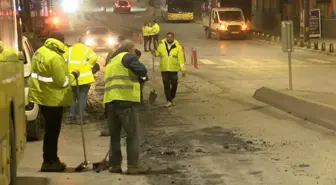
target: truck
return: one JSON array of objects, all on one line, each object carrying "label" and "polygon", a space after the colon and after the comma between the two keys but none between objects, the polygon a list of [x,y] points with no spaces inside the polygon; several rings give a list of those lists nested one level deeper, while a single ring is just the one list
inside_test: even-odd
[{"label": "truck", "polygon": [[209,39],[213,36],[218,39],[227,38],[243,38],[245,39],[250,38],[251,28],[250,24],[251,10],[249,12],[247,6],[246,7],[247,2],[243,0],[226,0],[220,2],[218,7],[212,8],[210,3],[204,3],[202,6],[202,24],[204,28],[206,38]]},{"label": "truck", "polygon": [[0,3],[0,78],[0,119],[1,117],[0,131],[0,185],[16,185],[17,167],[23,155],[26,143],[26,124],[25,107],[24,84],[24,58],[20,25],[20,20],[18,19],[16,7],[17,2],[12,0],[1,0]]},{"label": "truck", "polygon": [[[52,3],[52,0],[18,0],[19,10],[19,14],[22,21],[22,25],[23,31],[26,35],[28,39],[33,41],[33,45],[34,49],[39,48],[42,44],[45,39],[49,36],[52,31],[57,31],[60,27],[61,21],[59,16],[57,15]],[[37,42],[41,40],[43,42]]]}]

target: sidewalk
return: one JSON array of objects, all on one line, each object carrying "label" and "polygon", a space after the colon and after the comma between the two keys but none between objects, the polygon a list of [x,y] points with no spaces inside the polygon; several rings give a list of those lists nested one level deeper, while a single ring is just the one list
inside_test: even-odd
[{"label": "sidewalk", "polygon": [[294,91],[273,89],[268,87],[263,87],[255,91],[253,97],[257,100],[263,102],[302,119],[310,121],[319,125],[326,128],[336,131],[336,94],[334,93],[315,92],[309,91],[302,91],[296,90]]},{"label": "sidewalk", "polygon": [[294,91],[290,93],[292,93],[297,96],[300,97],[314,101],[320,103],[325,104],[329,106],[335,107],[336,109],[336,93],[317,92],[307,91]]},{"label": "sidewalk", "polygon": [[[311,38],[310,41],[310,45],[309,42],[304,42],[302,38],[295,38],[295,48],[300,50],[304,50],[312,52],[324,54],[329,55],[336,56],[336,52],[334,47],[336,46],[336,39],[318,38]],[[279,36],[273,36],[267,33],[259,32],[253,32],[253,38],[258,40],[264,43],[268,44],[281,45],[281,37]]]}]

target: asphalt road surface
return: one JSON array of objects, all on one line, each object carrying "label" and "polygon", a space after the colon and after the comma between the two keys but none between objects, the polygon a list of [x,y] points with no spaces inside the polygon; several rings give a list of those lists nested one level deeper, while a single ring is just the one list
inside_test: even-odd
[{"label": "asphalt road surface", "polygon": [[[142,132],[142,160],[153,166],[153,172],[148,175],[140,176],[119,175],[102,172],[98,174],[93,172],[75,173],[40,173],[42,142],[29,143],[19,170],[21,184],[30,185],[79,185],[83,184],[98,185],[112,184],[163,185],[173,184],[186,185],[295,185],[303,184],[308,185],[316,184],[331,185],[336,183],[335,166],[336,141],[335,133],[256,101],[252,99],[253,91],[262,86],[269,86],[283,89],[288,87],[288,78],[287,55],[281,52],[281,47],[266,45],[256,40],[207,40],[200,25],[193,23],[161,23],[161,38],[169,31],[176,33],[176,38],[186,49],[187,78],[181,78],[175,106],[169,109],[161,107],[165,102],[157,60],[155,62],[155,73],[152,72],[151,57],[149,53],[143,53],[142,61],[148,68],[150,77],[156,76],[156,80],[151,80],[145,88],[145,95],[154,88],[158,91],[157,105],[145,107],[140,113]],[[331,92],[335,90],[335,75],[336,59],[325,55],[300,51],[294,51],[293,56],[293,88],[300,90]],[[109,139],[99,137],[99,132],[104,120],[101,102],[103,91],[103,70],[96,75],[96,82],[90,92],[89,120],[91,124],[85,125],[89,155],[89,159],[94,162],[101,160],[107,152]],[[149,8],[146,12],[123,15],[115,15],[111,13],[100,13],[91,24],[96,25],[103,24],[109,27],[118,34],[130,35],[139,31],[144,21],[156,19],[160,21],[160,17],[153,17],[154,11]],[[70,166],[76,166],[83,160],[80,136],[80,127],[76,125],[64,125],[59,145],[59,154],[62,160]],[[192,47],[197,50],[199,63],[196,70],[190,63],[190,51]],[[104,62],[105,53],[100,53],[100,63]],[[123,151],[125,155],[125,141],[122,140]]]}]

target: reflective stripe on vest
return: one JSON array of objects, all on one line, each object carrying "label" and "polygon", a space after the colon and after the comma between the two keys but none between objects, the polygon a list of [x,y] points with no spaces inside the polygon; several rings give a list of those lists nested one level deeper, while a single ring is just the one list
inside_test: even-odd
[{"label": "reflective stripe on vest", "polygon": [[127,101],[136,102],[140,102],[141,98],[140,95],[141,93],[139,80],[137,76],[133,72],[126,68],[122,64],[122,59],[128,52],[122,52],[110,60],[110,63],[106,65],[105,69],[104,80],[105,84],[104,89],[104,95],[103,102],[106,103],[112,102],[115,100]]},{"label": "reflective stripe on vest", "polygon": [[92,71],[88,71],[90,72],[81,73],[79,77],[82,77],[92,75]]},{"label": "reflective stripe on vest", "polygon": [[[119,76],[115,76],[109,77],[105,80],[105,83],[115,80],[129,80],[135,82],[137,82],[137,78],[135,77],[131,78],[133,77],[120,75]],[[105,88],[105,92],[109,91],[113,89],[133,89],[133,85],[123,84],[116,84],[106,87]]]},{"label": "reflective stripe on vest", "polygon": [[[31,77],[36,79],[42,82],[50,83],[53,82],[53,78],[51,77],[47,77],[41,76],[36,73],[31,73]],[[69,79],[66,75],[66,78],[64,82],[63,87],[66,87],[69,83]]]},{"label": "reflective stripe on vest", "polygon": [[[72,47],[70,47],[69,50],[68,56],[68,60],[69,64],[79,64],[86,63],[87,61],[87,59],[79,60],[71,60]],[[84,57],[88,51],[88,49],[87,47],[84,53]],[[93,55],[92,53],[88,58],[88,59],[92,57],[91,55]]]}]

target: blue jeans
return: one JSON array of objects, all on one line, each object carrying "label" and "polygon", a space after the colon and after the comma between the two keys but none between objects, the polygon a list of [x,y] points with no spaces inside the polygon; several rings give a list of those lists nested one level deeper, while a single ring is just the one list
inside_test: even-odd
[{"label": "blue jeans", "polygon": [[121,130],[123,127],[126,132],[126,137],[127,165],[138,165],[139,162],[140,152],[139,125],[138,110],[136,106],[127,107],[123,107],[116,105],[112,103],[107,103],[107,110],[108,122],[110,134],[110,147],[109,162],[111,166],[116,165],[121,165],[122,159],[121,147],[120,143],[121,137]]},{"label": "blue jeans", "polygon": [[[89,89],[89,85],[81,85],[80,84],[79,89],[80,105],[82,109],[82,114],[83,116],[86,109],[87,97]],[[74,104],[70,106],[70,112],[71,116],[75,119],[78,114],[79,117],[79,110],[77,110],[77,103],[76,103],[78,98],[77,95],[77,91],[76,86],[72,86],[72,88],[73,98],[75,102]]]}]

